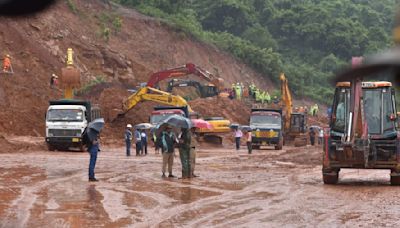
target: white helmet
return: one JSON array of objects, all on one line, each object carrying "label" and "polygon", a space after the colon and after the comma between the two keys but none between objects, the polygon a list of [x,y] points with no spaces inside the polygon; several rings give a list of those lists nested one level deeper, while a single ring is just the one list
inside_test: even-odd
[{"label": "white helmet", "polygon": [[132,125],[131,124],[127,124],[127,128],[132,128]]}]

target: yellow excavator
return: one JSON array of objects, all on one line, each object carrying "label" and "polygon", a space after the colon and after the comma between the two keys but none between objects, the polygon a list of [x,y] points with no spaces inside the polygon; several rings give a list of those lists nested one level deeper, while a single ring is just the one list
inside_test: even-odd
[{"label": "yellow excavator", "polygon": [[284,135],[284,142],[289,143],[294,141],[295,146],[307,146],[307,112],[293,112],[293,105],[292,96],[289,88],[288,81],[283,73],[280,74],[281,88],[281,100],[280,105],[282,109],[283,113]]}]

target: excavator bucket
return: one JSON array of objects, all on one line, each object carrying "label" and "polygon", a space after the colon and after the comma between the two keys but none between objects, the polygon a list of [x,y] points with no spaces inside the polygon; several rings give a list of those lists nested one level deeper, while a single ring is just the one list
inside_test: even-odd
[{"label": "excavator bucket", "polygon": [[64,88],[79,88],[80,86],[80,71],[77,69],[73,67],[69,66],[69,67],[62,68],[61,70],[60,85]]}]

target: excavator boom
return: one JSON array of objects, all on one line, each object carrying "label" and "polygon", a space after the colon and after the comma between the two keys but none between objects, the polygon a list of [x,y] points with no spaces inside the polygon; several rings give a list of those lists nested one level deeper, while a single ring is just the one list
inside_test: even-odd
[{"label": "excavator boom", "polygon": [[159,90],[149,87],[143,87],[123,101],[122,113],[119,114],[122,115],[126,113],[130,110],[134,108],[139,102],[146,101],[154,101],[163,104],[174,106],[188,106],[188,108],[189,112],[193,112],[193,111],[190,107],[186,101],[186,100],[179,96],[175,95]]}]

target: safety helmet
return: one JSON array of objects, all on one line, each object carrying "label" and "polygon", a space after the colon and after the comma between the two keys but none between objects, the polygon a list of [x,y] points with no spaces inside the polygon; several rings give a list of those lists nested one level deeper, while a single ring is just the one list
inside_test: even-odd
[{"label": "safety helmet", "polygon": [[131,124],[127,124],[127,128],[132,128],[132,125]]}]

